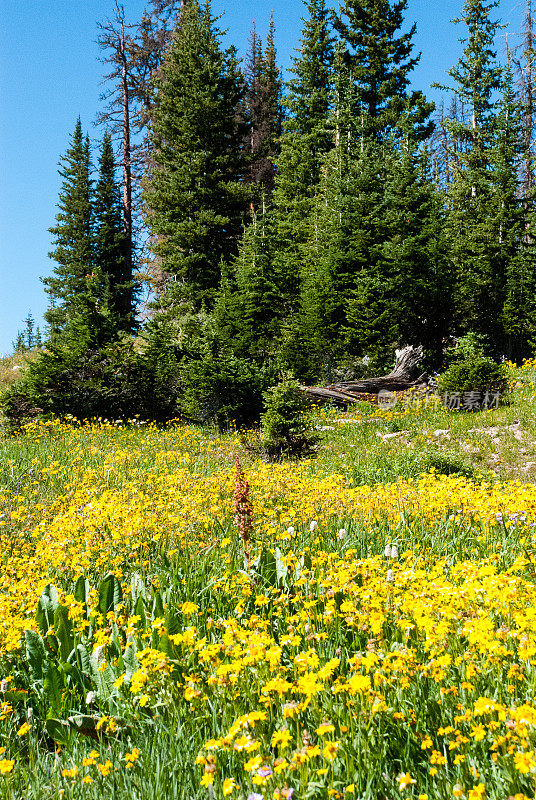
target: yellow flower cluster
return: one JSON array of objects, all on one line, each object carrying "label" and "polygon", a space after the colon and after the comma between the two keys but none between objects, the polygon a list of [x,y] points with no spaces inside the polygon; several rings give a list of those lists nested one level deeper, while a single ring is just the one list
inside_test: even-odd
[{"label": "yellow flower cluster", "polygon": [[[25,436],[36,447],[47,437],[69,442],[72,462],[63,468],[56,457],[35,470],[37,486],[0,493],[0,648],[15,659],[23,631],[35,626],[34,613],[39,594],[50,580],[66,590],[80,574],[96,580],[111,572],[122,582],[126,603],[103,617],[93,588],[90,618],[72,594],[62,594],[75,630],[81,637],[91,627],[101,671],[108,670],[107,649],[120,647],[122,660],[137,637],[144,641],[136,652],[137,668],[115,677],[115,697],[135,715],[171,707],[185,719],[205,719],[204,730],[213,730],[197,754],[201,785],[220,797],[286,798],[326,790],[330,797],[358,796],[368,769],[379,769],[383,796],[486,798],[498,775],[511,796],[525,797],[536,776],[536,612],[535,561],[536,485],[482,482],[432,473],[384,485],[352,486],[343,474],[323,473],[314,462],[275,464],[255,462],[246,467],[254,513],[252,562],[229,568],[240,545],[233,521],[233,450],[238,447],[237,437],[208,437],[188,426],[121,432],[103,425],[73,427],[57,424],[31,427]],[[163,611],[155,611],[142,635],[139,614],[127,613],[132,573],[137,571],[152,587],[160,585],[153,565],[163,558],[170,567],[179,562],[173,627]],[[64,779],[90,781],[139,764],[140,749],[133,749],[115,763],[92,750],[82,764],[63,769]],[[220,558],[221,573],[193,596],[188,596],[188,570]],[[444,552],[443,543],[447,531],[466,543],[460,553]],[[261,572],[261,550],[279,561],[272,578]],[[102,716],[99,730],[113,735],[116,720]],[[56,486],[47,499],[40,494],[44,480]],[[15,762],[3,758],[0,773],[10,774]],[[21,740],[34,727],[26,722],[16,730]],[[393,750],[405,755],[388,765]],[[13,710],[6,701],[3,713],[7,720]],[[220,729],[209,729],[216,717]]]}]

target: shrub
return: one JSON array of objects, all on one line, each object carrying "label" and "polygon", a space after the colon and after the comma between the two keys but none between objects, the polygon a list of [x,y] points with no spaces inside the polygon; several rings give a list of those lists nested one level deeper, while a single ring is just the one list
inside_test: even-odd
[{"label": "shrub", "polygon": [[505,390],[507,386],[507,373],[504,365],[497,364],[492,359],[479,355],[474,355],[455,362],[438,378],[438,388],[440,393],[489,392],[500,392]]},{"label": "shrub", "polygon": [[197,358],[185,360],[181,369],[181,382],[180,405],[182,411],[189,417],[197,421],[215,423],[220,428],[234,422],[239,426],[258,419],[262,406],[263,375],[253,362],[236,356],[232,353],[219,350],[212,352],[208,349]]},{"label": "shrub", "polygon": [[2,395],[0,406],[7,420],[9,428],[15,431],[31,420],[40,417],[64,417],[68,415],[81,420],[100,417],[110,419],[138,417],[161,421],[177,416],[177,381],[178,365],[167,341],[166,358],[159,358],[164,352],[154,337],[147,352],[140,354],[135,351],[133,340],[128,338],[110,343],[100,348],[91,347],[82,341],[78,347],[73,342],[49,344],[36,360],[30,363],[22,378]]},{"label": "shrub", "polygon": [[490,350],[487,336],[473,332],[470,332],[457,339],[455,346],[448,348],[445,353],[445,360],[448,365],[457,362],[488,356],[490,355]]},{"label": "shrub", "polygon": [[319,436],[311,431],[306,416],[307,402],[297,381],[288,376],[279,384],[274,386],[264,393],[265,411],[261,417],[262,435],[262,447],[268,458],[273,459],[284,455],[298,457],[309,455],[318,441]]}]

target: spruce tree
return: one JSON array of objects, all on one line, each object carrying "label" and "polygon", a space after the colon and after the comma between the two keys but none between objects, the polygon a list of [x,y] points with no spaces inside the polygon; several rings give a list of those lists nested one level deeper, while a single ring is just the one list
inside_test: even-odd
[{"label": "spruce tree", "polygon": [[350,353],[368,355],[388,365],[394,349],[409,344],[422,345],[435,363],[441,363],[442,339],[447,335],[450,321],[450,283],[441,199],[427,173],[426,152],[421,153],[407,137],[384,152],[382,165],[376,165],[376,174],[382,175],[381,206],[381,221],[374,217],[377,226],[370,237],[368,264],[357,273],[354,288],[347,286],[346,333]]},{"label": "spruce tree", "polygon": [[250,358],[261,366],[274,356],[281,323],[282,309],[282,296],[272,270],[273,256],[273,238],[270,231],[270,216],[262,207],[245,230],[239,253],[231,273],[225,276],[219,291],[215,311],[215,319],[219,337],[239,358]]},{"label": "spruce tree", "polygon": [[171,277],[163,304],[188,303],[192,308],[211,307],[220,280],[221,265],[229,263],[236,254],[246,211],[248,191],[243,182],[245,167],[242,145],[244,132],[238,120],[237,111],[243,96],[243,81],[238,67],[234,47],[222,51],[208,2],[201,8],[197,0],[191,0],[184,10],[156,84],[157,91],[152,116],[152,160],[154,165],[146,179],[145,201],[147,208],[147,222],[152,238],[152,249],[163,271]]},{"label": "spruce tree", "polygon": [[279,150],[278,141],[281,131],[282,112],[281,103],[282,84],[277,63],[277,55],[275,43],[275,25],[272,13],[268,33],[265,51],[254,26],[250,38],[250,50],[247,58],[245,75],[246,87],[246,103],[249,125],[247,140],[247,149],[249,156],[249,180],[258,186],[260,190],[257,194],[257,206],[263,194],[267,199],[273,190],[275,171],[275,164]]},{"label": "spruce tree", "polygon": [[78,308],[79,300],[86,294],[88,283],[92,278],[95,262],[93,226],[92,186],[89,139],[83,135],[80,118],[78,117],[70,146],[61,160],[59,172],[63,180],[58,203],[59,212],[56,217],[56,225],[48,230],[54,235],[55,248],[49,255],[56,263],[53,276],[42,279],[50,299],[50,308],[44,313],[52,335],[61,331]]},{"label": "spruce tree", "polygon": [[503,285],[496,287],[503,301],[502,320],[504,335],[503,350],[511,359],[519,361],[530,354],[536,332],[535,314],[536,308],[536,251],[532,228],[534,224],[531,191],[526,197],[527,179],[527,150],[531,145],[525,137],[526,110],[516,97],[511,66],[509,61],[504,78],[502,96],[496,120],[496,142],[490,156],[494,179],[493,184],[493,226],[498,237],[497,260],[499,267],[497,271]]},{"label": "spruce tree", "polygon": [[362,110],[368,122],[370,135],[381,138],[404,117],[406,121],[405,126],[417,139],[423,139],[430,135],[433,127],[429,119],[434,106],[426,101],[424,95],[419,90],[409,91],[411,73],[418,63],[421,55],[413,56],[413,39],[416,29],[415,23],[407,33],[400,33],[404,23],[404,13],[407,8],[407,0],[346,0],[340,5],[339,14],[333,14],[334,25],[347,49],[346,58],[357,88],[357,110]]},{"label": "spruce tree", "polygon": [[304,272],[304,247],[309,235],[313,201],[320,181],[323,159],[332,146],[333,138],[327,119],[331,101],[331,86],[334,52],[328,13],[324,0],[308,0],[300,48],[293,62],[290,72],[294,76],[287,85],[288,90],[285,102],[288,112],[280,142],[280,153],[277,164],[276,186],[273,196],[274,221],[273,232],[278,245],[274,250],[274,269],[289,308],[295,307],[301,278]]},{"label": "spruce tree", "polygon": [[497,61],[494,42],[500,23],[491,19],[491,13],[498,5],[497,0],[465,0],[461,19],[467,27],[464,51],[458,63],[449,73],[455,82],[452,90],[463,106],[466,115],[450,122],[449,127],[453,140],[457,142],[456,158],[453,162],[453,178],[447,194],[447,224],[456,276],[455,304],[458,330],[463,333],[473,331],[490,336],[495,348],[500,350],[503,339],[501,321],[506,278],[506,265],[512,254],[511,246],[505,244],[510,237],[501,218],[507,210],[512,211],[512,192],[516,169],[511,159],[511,134],[507,132],[513,121],[510,111],[504,116],[502,133],[499,121],[500,101],[497,93],[503,84],[502,71]]},{"label": "spruce tree", "polygon": [[103,314],[108,314],[110,334],[115,335],[120,331],[129,332],[133,329],[134,317],[134,284],[132,276],[129,239],[123,228],[120,191],[116,178],[115,163],[111,137],[107,131],[103,139],[100,161],[100,170],[95,192],[95,256],[96,268],[101,287],[96,290],[100,296],[97,299]]},{"label": "spruce tree", "polygon": [[374,161],[368,158],[374,151],[367,139],[365,155],[361,138],[361,118],[354,115],[355,91],[349,70],[343,59],[343,47],[339,44],[336,49],[334,75],[333,102],[329,117],[333,145],[322,161],[321,178],[313,199],[304,230],[308,236],[300,248],[301,283],[299,294],[299,306],[289,328],[285,343],[290,366],[306,379],[331,378],[332,370],[344,355],[345,305],[349,290],[354,286],[356,273],[367,263],[365,236],[357,233],[377,224],[371,220],[377,215],[381,216],[381,186],[375,168],[369,169]]}]

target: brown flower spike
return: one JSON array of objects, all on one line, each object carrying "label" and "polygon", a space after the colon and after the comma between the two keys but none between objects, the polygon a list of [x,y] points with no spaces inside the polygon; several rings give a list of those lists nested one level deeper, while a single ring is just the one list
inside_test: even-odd
[{"label": "brown flower spike", "polygon": [[235,455],[235,485],[233,502],[235,514],[235,521],[238,528],[240,537],[243,543],[245,555],[248,560],[250,554],[248,545],[251,539],[252,521],[253,509],[250,501],[248,497],[249,491],[249,484],[244,475],[238,456]]}]

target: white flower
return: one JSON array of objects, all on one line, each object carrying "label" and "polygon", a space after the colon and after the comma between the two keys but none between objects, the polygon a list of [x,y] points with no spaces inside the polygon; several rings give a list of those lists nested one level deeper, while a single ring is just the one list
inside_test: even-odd
[{"label": "white flower", "polygon": [[391,557],[391,546],[388,544],[387,544],[384,551],[384,555],[388,558]]},{"label": "white flower", "polygon": [[393,582],[394,579],[392,570],[388,570],[387,572],[386,579],[387,582]]},{"label": "white flower", "polygon": [[4,693],[7,691],[8,687],[8,682],[6,679],[2,679],[1,683],[0,684],[0,692]]},{"label": "white flower", "polygon": [[341,541],[342,540],[345,538],[346,534],[346,530],[344,528],[340,528],[338,532],[338,537]]},{"label": "white flower", "polygon": [[98,645],[100,646],[95,647],[94,651],[95,659],[98,663],[100,662],[103,655],[105,649],[103,645]]},{"label": "white flower", "polygon": [[394,559],[398,558],[398,550],[396,545],[393,545],[391,548],[391,553],[390,555],[392,559]]},{"label": "white flower", "polygon": [[292,526],[291,526],[287,529],[287,533],[292,536],[295,532],[295,528]]},{"label": "white flower", "polygon": [[90,706],[95,702],[96,697],[96,693],[93,691],[89,691],[87,694],[86,699],[86,703],[89,707]]},{"label": "white flower", "polygon": [[313,520],[310,524],[310,530],[312,533],[317,529],[318,525],[317,521]]}]

